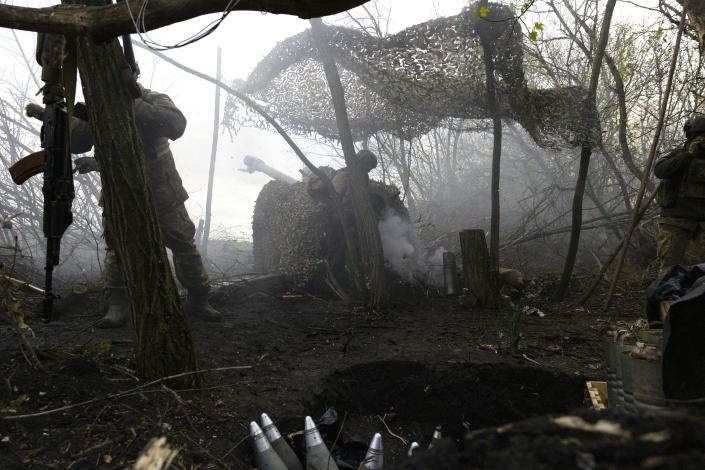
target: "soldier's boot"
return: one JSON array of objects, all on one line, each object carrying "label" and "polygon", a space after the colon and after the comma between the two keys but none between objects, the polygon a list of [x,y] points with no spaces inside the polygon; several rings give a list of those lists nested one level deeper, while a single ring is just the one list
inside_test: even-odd
[{"label": "soldier's boot", "polygon": [[203,287],[193,288],[189,289],[184,309],[186,316],[210,322],[219,322],[223,320],[223,317],[221,313],[210,305],[208,301],[209,287]]},{"label": "soldier's boot", "polygon": [[109,288],[109,307],[106,315],[95,325],[99,328],[116,328],[124,326],[126,324],[130,314],[129,304],[127,296],[126,288]]}]

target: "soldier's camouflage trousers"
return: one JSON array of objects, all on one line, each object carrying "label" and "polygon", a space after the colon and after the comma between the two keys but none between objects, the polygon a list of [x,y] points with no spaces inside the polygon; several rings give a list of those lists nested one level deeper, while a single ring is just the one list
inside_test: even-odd
[{"label": "soldier's camouflage trousers", "polygon": [[[175,208],[163,211],[157,210],[158,217],[165,245],[172,253],[176,277],[181,285],[189,291],[208,288],[208,278],[201,257],[194,243],[195,227],[189,216],[183,203]],[[107,248],[103,271],[104,283],[106,287],[111,288],[125,287],[116,254],[112,247],[109,234],[105,234]]]},{"label": "soldier's camouflage trousers", "polygon": [[705,262],[705,221],[697,221],[679,218],[662,217],[659,222],[659,233],[657,243],[660,272],[664,271],[669,267],[676,264],[683,264],[690,265]]}]

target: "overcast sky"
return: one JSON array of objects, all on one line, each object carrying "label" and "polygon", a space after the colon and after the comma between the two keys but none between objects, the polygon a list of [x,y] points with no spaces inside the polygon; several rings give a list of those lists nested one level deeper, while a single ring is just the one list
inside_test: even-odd
[{"label": "overcast sky", "polygon": [[[186,204],[195,223],[204,216],[207,183],[213,126],[214,86],[187,74],[155,58],[147,51],[136,49],[136,55],[142,71],[142,83],[149,88],[168,93],[189,120],[185,136],[171,144],[176,163],[190,197]],[[239,172],[244,154],[251,154],[293,176],[297,176],[301,165],[294,154],[278,135],[253,129],[244,129],[231,139],[227,133],[221,133],[215,177],[212,233],[218,229],[231,227],[245,236],[250,236],[252,212],[255,200],[261,188],[270,179],[264,175]],[[245,79],[254,66],[267,54],[276,43],[308,27],[308,22],[294,17],[248,12],[233,12],[216,32],[204,39],[184,48],[167,51],[169,56],[189,66],[214,76],[216,71],[216,50],[219,45],[223,50],[223,79],[227,81],[237,78]],[[386,0],[391,7],[390,29],[394,31],[435,17],[457,14],[467,2],[462,0]],[[164,44],[172,44],[193,34],[216,17],[212,15],[163,28],[149,34],[152,39]],[[17,79],[17,70],[27,70],[19,63],[11,60],[0,63],[0,80]],[[635,8],[626,3],[619,3],[617,19],[643,15],[643,10]],[[33,52],[34,34],[18,32],[25,51]],[[59,3],[54,1],[14,1],[18,5],[44,6]],[[221,107],[226,100],[222,94]]]}]

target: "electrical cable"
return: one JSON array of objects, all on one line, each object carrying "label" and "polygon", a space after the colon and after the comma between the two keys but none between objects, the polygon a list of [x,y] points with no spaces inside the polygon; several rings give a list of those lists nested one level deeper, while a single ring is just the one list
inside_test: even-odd
[{"label": "electrical cable", "polygon": [[150,0],[144,0],[140,6],[139,10],[135,16],[130,6],[129,0],[125,1],[130,18],[135,28],[135,31],[146,46],[153,50],[162,51],[183,47],[198,41],[213,33],[240,2],[242,0],[230,0],[226,6],[221,16],[205,26],[197,33],[186,39],[180,41],[172,45],[165,45],[151,39],[147,33],[146,22],[146,12]]}]

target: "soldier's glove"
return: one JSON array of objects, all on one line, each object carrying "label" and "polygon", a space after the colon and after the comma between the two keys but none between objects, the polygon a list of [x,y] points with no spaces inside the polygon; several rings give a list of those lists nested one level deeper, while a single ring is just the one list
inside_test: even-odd
[{"label": "soldier's glove", "polygon": [[91,172],[100,170],[97,160],[93,157],[79,157],[74,160],[74,171],[77,171],[81,174],[85,174]]},{"label": "soldier's glove", "polygon": [[45,109],[41,105],[34,103],[28,103],[25,108],[25,114],[29,117],[34,118],[39,120],[43,120],[43,116]]},{"label": "soldier's glove", "polygon": [[687,152],[696,157],[701,158],[705,158],[705,135],[696,137],[688,143],[686,148]]}]

